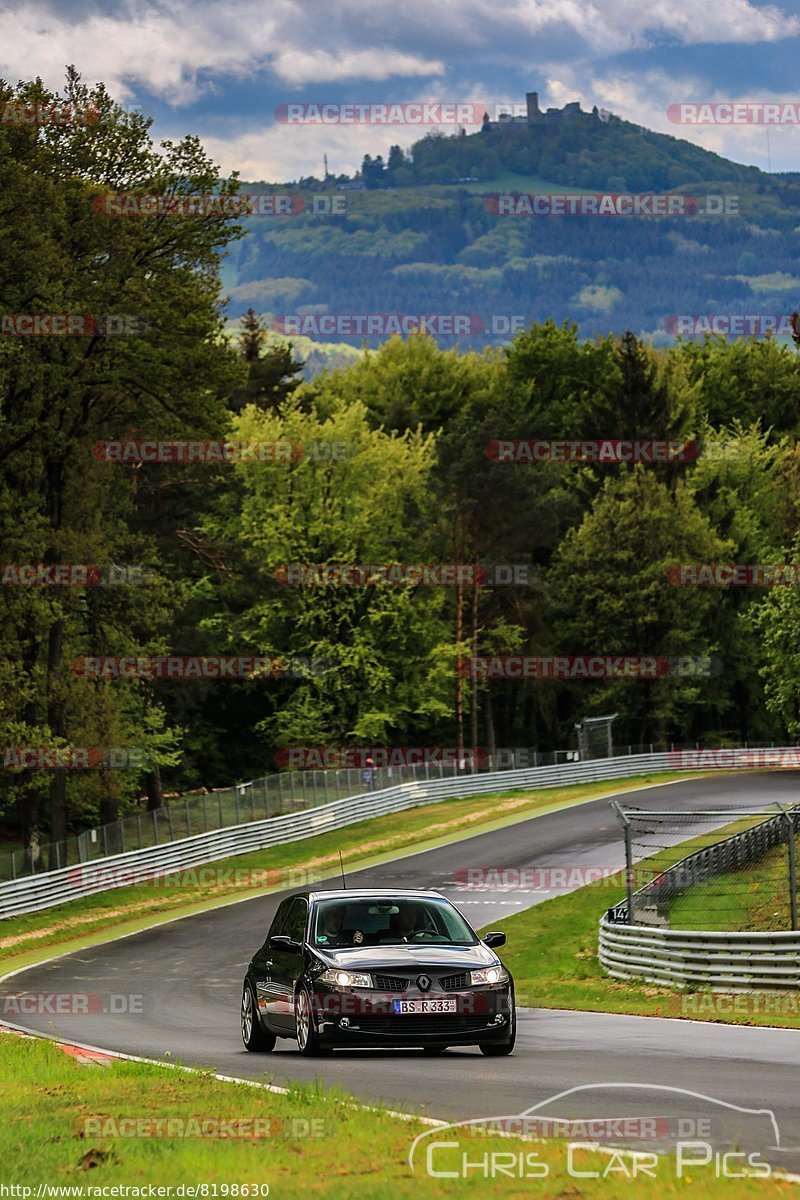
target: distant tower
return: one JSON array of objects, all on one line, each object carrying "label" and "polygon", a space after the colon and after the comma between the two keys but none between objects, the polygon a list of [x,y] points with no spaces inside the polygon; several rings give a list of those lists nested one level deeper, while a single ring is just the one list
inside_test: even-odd
[{"label": "distant tower", "polygon": [[324,154],[324,181],[327,181],[329,177],[327,154]]},{"label": "distant tower", "polygon": [[541,118],[541,112],[538,101],[538,92],[527,92],[526,97],[527,120],[530,122],[537,121]]}]

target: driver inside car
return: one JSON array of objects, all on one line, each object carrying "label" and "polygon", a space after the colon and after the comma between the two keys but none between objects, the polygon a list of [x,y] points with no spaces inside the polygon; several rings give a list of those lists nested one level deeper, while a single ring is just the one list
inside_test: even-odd
[{"label": "driver inside car", "polygon": [[345,912],[344,905],[326,908],[322,915],[317,940],[331,946],[349,946],[353,944],[354,931],[344,929],[344,918]]},{"label": "driver inside car", "polygon": [[399,912],[390,919],[390,930],[392,935],[404,941],[408,941],[412,939],[415,933],[422,931],[416,906],[408,904],[400,907]]}]

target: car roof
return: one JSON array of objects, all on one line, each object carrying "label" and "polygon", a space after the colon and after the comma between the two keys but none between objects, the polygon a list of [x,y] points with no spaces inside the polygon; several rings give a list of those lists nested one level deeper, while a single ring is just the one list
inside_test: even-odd
[{"label": "car roof", "polygon": [[308,893],[309,899],[313,901],[324,899],[335,899],[340,901],[383,897],[390,897],[394,899],[421,899],[426,898],[440,900],[447,899],[442,894],[434,890],[399,888],[395,889],[375,888],[373,889],[333,889]]}]

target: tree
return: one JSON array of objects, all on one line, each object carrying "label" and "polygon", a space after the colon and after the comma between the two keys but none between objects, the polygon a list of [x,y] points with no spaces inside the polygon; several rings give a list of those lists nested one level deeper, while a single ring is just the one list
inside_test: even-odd
[{"label": "tree", "polygon": [[[641,464],[622,476],[608,480],[579,527],[569,531],[560,545],[547,578],[554,650],[561,655],[654,655],[674,661],[686,656],[705,658],[717,652],[717,646],[708,638],[708,615],[714,600],[707,589],[669,585],[668,570],[675,563],[714,562],[730,554],[731,544],[718,536],[683,484],[671,490]],[[619,734],[636,743],[666,739],[669,733],[685,739],[701,707],[709,704],[706,680],[672,671],[650,682],[633,679],[568,684],[572,710],[617,711],[621,714]]]},{"label": "tree", "polygon": [[248,378],[242,387],[236,389],[229,402],[230,411],[238,412],[248,404],[253,404],[266,411],[279,406],[300,386],[304,364],[302,360],[295,360],[292,343],[279,341],[268,344],[270,335],[251,307],[242,319],[238,351],[248,365]]},{"label": "tree", "polygon": [[[152,550],[127,534],[124,510],[133,497],[139,469],[100,462],[90,449],[98,440],[128,436],[223,436],[227,418],[222,398],[236,379],[235,360],[221,338],[219,259],[237,230],[226,211],[182,217],[163,212],[131,218],[115,215],[106,202],[107,193],[155,194],[172,200],[188,194],[231,196],[238,185],[222,180],[195,137],[153,148],[144,117],[123,112],[101,85],[89,90],[70,68],[63,97],[47,91],[39,81],[14,88],[0,81],[0,103],[65,104],[98,115],[92,125],[0,126],[0,194],[4,255],[0,303],[3,313],[96,314],[102,321],[80,337],[16,337],[0,358],[0,461],[3,467],[2,540],[23,556],[17,561],[94,562],[97,556]],[[106,691],[70,670],[74,655],[120,651],[153,652],[164,647],[171,604],[179,589],[163,587],[94,592],[89,604],[85,588],[57,588],[40,597],[2,588],[10,636],[11,677],[27,679],[19,696],[5,696],[4,721],[25,744],[69,745],[93,728],[100,734],[126,728],[134,739],[145,736],[145,711],[158,722],[159,709],[133,696],[147,690],[141,683]],[[44,784],[24,771],[13,782],[26,840],[36,857]],[[70,793],[66,770],[56,769],[48,782],[50,838],[57,841],[66,834]],[[129,336],[112,336],[115,326],[101,318],[120,313]]]}]

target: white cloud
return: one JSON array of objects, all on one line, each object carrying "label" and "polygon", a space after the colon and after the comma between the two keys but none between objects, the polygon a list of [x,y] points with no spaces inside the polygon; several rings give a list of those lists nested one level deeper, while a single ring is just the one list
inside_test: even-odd
[{"label": "white cloud", "polygon": [[281,52],[273,58],[271,65],[278,77],[295,85],[324,81],[331,82],[348,79],[381,80],[396,76],[444,75],[446,65],[440,60],[432,60],[409,54],[384,50],[379,54],[373,49],[354,51],[335,55],[325,51],[310,51],[303,49],[292,49]]},{"label": "white cloud", "polygon": [[141,87],[171,104],[184,105],[223,83],[221,77],[246,78],[268,71],[292,86],[356,79],[371,80],[444,74],[443,60],[462,64],[480,50],[484,74],[527,50],[533,37],[542,38],[549,58],[563,57],[579,38],[577,58],[590,59],[654,44],[667,37],[685,44],[770,42],[800,33],[800,17],[786,15],[777,4],[757,5],[748,0],[727,0],[721,5],[682,3],[654,6],[633,0],[508,0],[502,7],[494,0],[440,0],[434,8],[428,0],[406,0],[399,22],[396,7],[367,0],[272,0],[267,7],[257,0],[175,0],[168,8],[154,2],[111,9],[92,2],[71,11],[58,0],[11,4],[0,15],[0,73],[13,80],[39,73],[52,87],[62,83],[64,63],[75,62],[87,80],[103,79],[121,99],[130,98],[132,88]]}]

